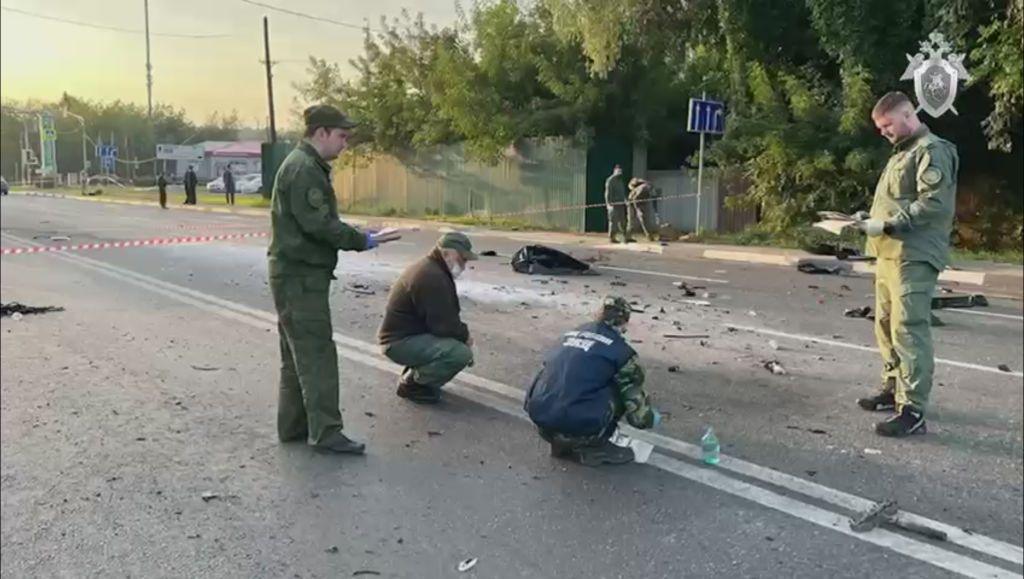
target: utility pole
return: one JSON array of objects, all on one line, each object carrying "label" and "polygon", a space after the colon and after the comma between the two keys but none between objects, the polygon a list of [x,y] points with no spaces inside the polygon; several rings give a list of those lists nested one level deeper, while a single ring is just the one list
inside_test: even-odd
[{"label": "utility pole", "polygon": [[150,40],[149,21],[148,0],[144,0],[145,28],[146,56],[147,89],[148,109],[148,117],[151,122],[152,120],[152,69],[150,55]]},{"label": "utility pole", "polygon": [[277,139],[274,107],[273,88],[272,77],[269,42],[269,28],[268,19],[265,15],[263,18],[263,25],[265,52],[265,60],[267,84],[269,113],[269,126],[270,142],[275,144]]}]

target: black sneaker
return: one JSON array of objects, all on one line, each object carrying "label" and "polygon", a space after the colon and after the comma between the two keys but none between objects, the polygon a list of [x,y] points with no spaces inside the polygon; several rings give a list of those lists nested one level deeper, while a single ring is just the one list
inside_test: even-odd
[{"label": "black sneaker", "polygon": [[365,444],[354,441],[349,438],[339,431],[314,446],[314,449],[318,452],[332,454],[350,454],[361,455],[365,453]]},{"label": "black sneaker", "polygon": [[579,463],[586,466],[615,465],[627,464],[633,462],[635,458],[632,449],[620,447],[608,441],[606,441],[598,446],[581,448],[577,453]]},{"label": "black sneaker", "polygon": [[894,393],[891,391],[878,393],[874,396],[857,399],[857,404],[863,409],[867,411],[892,411],[896,409],[896,402]]},{"label": "black sneaker", "polygon": [[923,413],[909,407],[905,406],[900,413],[894,415],[884,422],[877,423],[875,429],[877,434],[887,437],[901,437],[913,434],[927,434],[927,428]]}]

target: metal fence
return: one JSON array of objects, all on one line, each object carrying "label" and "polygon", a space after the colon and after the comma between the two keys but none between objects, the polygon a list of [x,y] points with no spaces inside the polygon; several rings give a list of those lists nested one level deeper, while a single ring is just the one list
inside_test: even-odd
[{"label": "metal fence", "polygon": [[342,212],[420,216],[430,215],[490,217],[522,222],[531,226],[579,232],[584,231],[584,205],[586,194],[586,150],[566,138],[529,139],[509,148],[498,162],[492,165],[468,159],[461,145],[440,146],[400,155],[379,155],[371,157],[349,157],[334,173],[334,186]]}]

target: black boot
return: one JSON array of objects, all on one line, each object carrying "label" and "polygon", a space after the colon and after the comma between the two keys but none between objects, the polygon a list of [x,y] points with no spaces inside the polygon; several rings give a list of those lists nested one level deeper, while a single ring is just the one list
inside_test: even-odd
[{"label": "black boot", "polygon": [[577,453],[580,464],[594,467],[606,464],[609,465],[618,465],[627,464],[633,462],[635,458],[632,449],[620,447],[608,441],[605,441],[597,446],[580,448]]},{"label": "black boot", "polygon": [[406,372],[400,380],[396,392],[397,396],[418,404],[437,404],[440,400],[440,393],[434,388],[416,383],[412,376],[412,372]]},{"label": "black boot", "polygon": [[904,406],[901,412],[894,415],[884,422],[877,423],[875,429],[877,434],[887,437],[902,437],[914,434],[927,434],[927,428],[923,413],[908,406]]},{"label": "black boot", "polygon": [[354,441],[349,438],[339,431],[329,436],[321,442],[313,446],[317,452],[332,454],[350,454],[361,455],[365,453],[365,444]]}]

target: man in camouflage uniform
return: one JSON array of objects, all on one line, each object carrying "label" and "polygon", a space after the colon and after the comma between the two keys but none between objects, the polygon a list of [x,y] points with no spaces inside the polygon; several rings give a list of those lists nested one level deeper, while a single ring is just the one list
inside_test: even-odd
[{"label": "man in camouflage uniform", "polygon": [[893,92],[885,95],[874,107],[872,118],[880,133],[893,144],[893,153],[877,184],[870,213],[860,212],[855,216],[859,228],[867,234],[867,254],[877,258],[875,282],[876,304],[875,333],[883,363],[881,392],[873,396],[859,399],[857,404],[869,411],[895,410],[896,415],[876,425],[876,433],[885,436],[901,436],[926,432],[925,414],[933,381],[934,353],[931,335],[931,302],[939,273],[949,263],[949,243],[954,215],[959,159],[953,144],[933,134],[918,118],[912,104],[903,93]]},{"label": "man in camouflage uniform", "polygon": [[624,242],[634,241],[630,238],[630,232],[626,230],[627,220],[627,194],[621,166],[615,165],[612,173],[605,181],[605,201],[608,214],[609,236],[611,243],[617,243],[616,232],[621,233]]},{"label": "man in camouflage uniform", "polygon": [[377,246],[374,237],[340,221],[328,163],[345,149],[350,128],[356,126],[334,107],[319,104],[306,109],[304,116],[306,128],[304,138],[282,163],[275,178],[272,195],[272,236],[268,252],[269,282],[279,319],[280,350],[282,360],[277,424],[280,441],[306,441],[321,452],[362,454],[365,446],[344,436],[339,403],[339,372],[328,299],[339,250],[363,251]]},{"label": "man in camouflage uniform", "polygon": [[657,237],[655,228],[654,209],[655,204],[653,186],[643,179],[634,178],[629,181],[630,192],[628,196],[629,208],[627,231],[631,235],[635,233],[638,225],[648,240],[655,241]]},{"label": "man in camouflage uniform", "polygon": [[626,299],[610,296],[605,298],[593,321],[564,334],[560,343],[549,351],[527,394],[524,406],[531,419],[538,427],[541,437],[550,443],[552,456],[573,459],[588,466],[631,463],[634,458],[632,450],[612,444],[609,439],[616,429],[618,421],[623,417],[635,428],[648,429],[659,425],[661,418],[643,388],[645,376],[635,351],[629,346],[624,337],[631,310]]}]

